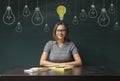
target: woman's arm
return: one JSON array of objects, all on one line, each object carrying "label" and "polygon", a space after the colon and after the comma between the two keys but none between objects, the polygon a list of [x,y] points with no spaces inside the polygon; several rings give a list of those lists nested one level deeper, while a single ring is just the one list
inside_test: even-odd
[{"label": "woman's arm", "polygon": [[43,53],[40,60],[40,66],[64,66],[68,65],[75,66],[81,66],[82,64],[81,58],[80,58],[79,54],[73,54],[74,61],[70,62],[57,63],[48,61],[47,58],[48,60],[48,53],[47,52],[43,52]]},{"label": "woman's arm", "polygon": [[48,58],[48,53],[47,52],[43,52],[43,53],[40,60],[40,66],[55,66],[59,64],[57,63],[51,62],[47,60]]},{"label": "woman's arm", "polygon": [[73,54],[74,61],[70,62],[61,63],[62,65],[66,65],[77,66],[82,66],[82,61],[79,54],[77,53],[75,54]]}]

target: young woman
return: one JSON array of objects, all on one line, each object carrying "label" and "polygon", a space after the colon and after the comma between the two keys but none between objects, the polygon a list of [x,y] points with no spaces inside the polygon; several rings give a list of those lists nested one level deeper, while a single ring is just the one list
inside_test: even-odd
[{"label": "young woman", "polygon": [[69,40],[69,30],[67,26],[64,22],[58,22],[55,26],[53,30],[53,40],[48,41],[45,46],[41,57],[40,60],[40,66],[64,66],[68,65],[73,66],[81,66],[82,64],[82,62],[79,54],[77,48],[73,42]]}]

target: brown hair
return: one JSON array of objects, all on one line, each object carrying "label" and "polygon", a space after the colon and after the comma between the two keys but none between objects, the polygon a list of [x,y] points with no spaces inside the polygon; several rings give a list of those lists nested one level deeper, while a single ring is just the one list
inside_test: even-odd
[{"label": "brown hair", "polygon": [[64,39],[64,43],[65,41],[70,42],[69,35],[69,29],[67,25],[68,24],[66,24],[63,22],[59,22],[55,24],[53,31],[53,41],[57,41],[56,30],[59,25],[64,25],[66,29],[66,35]]}]

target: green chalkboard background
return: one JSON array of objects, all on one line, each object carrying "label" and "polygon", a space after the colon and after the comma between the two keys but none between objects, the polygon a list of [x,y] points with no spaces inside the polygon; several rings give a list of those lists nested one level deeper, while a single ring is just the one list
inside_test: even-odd
[{"label": "green chalkboard background", "polygon": [[[88,17],[86,21],[82,21],[78,18],[79,20],[79,24],[75,26],[72,22],[73,16],[75,15],[79,16],[81,10],[83,7],[86,11],[87,14],[89,10],[93,0],[76,0],[76,4],[75,5],[75,0],[47,0],[47,20],[50,30],[49,32],[44,32],[43,29],[45,25],[46,19],[46,0],[39,0],[38,2],[38,6],[39,6],[44,18],[44,21],[42,25],[36,26],[32,24],[31,20],[34,10],[37,5],[37,0],[27,0],[27,3],[29,7],[31,14],[29,17],[23,17],[22,12],[26,2],[26,0],[19,0],[19,8],[18,5],[18,0],[10,0],[10,4],[13,12],[16,18],[16,20],[12,25],[8,25],[4,23],[2,19],[8,4],[8,0],[0,0],[0,73],[2,73],[12,68],[26,66],[26,67],[30,67],[39,66],[39,60],[45,44],[48,41],[52,39],[52,30],[54,26],[55,23],[59,21],[59,18],[57,12],[56,14],[56,9],[59,4],[63,4],[66,6],[67,10],[63,21],[67,23],[69,27],[70,31],[70,36],[71,40],[75,43],[78,48],[80,54],[83,62],[84,67],[85,66],[103,66],[108,67],[114,70],[115,71],[120,72],[120,30],[116,31],[113,28],[115,21],[115,14],[108,14],[110,18],[110,23],[108,26],[104,27],[99,26],[97,22],[98,17],[93,19]],[[105,2],[105,5],[104,5],[107,10],[108,11],[111,1],[116,5],[114,0],[94,0],[95,2],[96,8],[98,12],[98,15],[100,15],[101,8],[103,7],[103,1]],[[18,11],[19,13],[20,21],[23,28],[23,32],[16,32],[15,29],[16,26],[18,21]],[[118,8],[118,14],[117,18],[119,23],[120,17],[120,10],[119,5]],[[120,1],[118,0],[118,5],[120,4]]]}]

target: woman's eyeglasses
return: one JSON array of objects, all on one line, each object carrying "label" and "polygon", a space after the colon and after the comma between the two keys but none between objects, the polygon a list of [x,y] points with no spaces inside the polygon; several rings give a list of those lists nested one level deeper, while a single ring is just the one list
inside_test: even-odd
[{"label": "woman's eyeglasses", "polygon": [[56,32],[66,32],[66,30],[64,29],[60,29],[56,30]]}]

